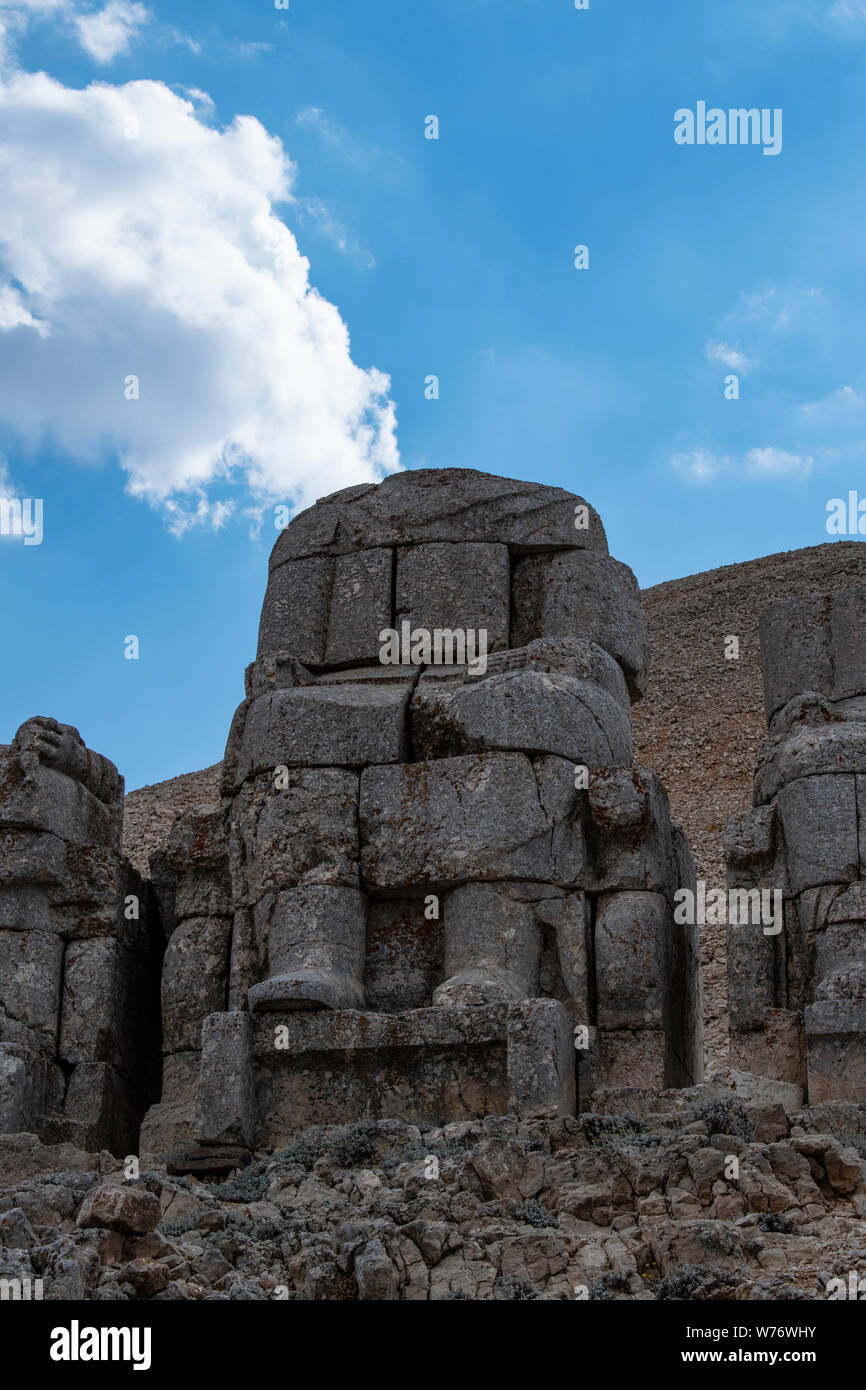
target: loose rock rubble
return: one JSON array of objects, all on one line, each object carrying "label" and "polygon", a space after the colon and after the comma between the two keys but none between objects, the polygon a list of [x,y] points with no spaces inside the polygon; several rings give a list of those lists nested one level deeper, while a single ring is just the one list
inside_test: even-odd
[{"label": "loose rock rubble", "polygon": [[395,1120],[308,1129],[289,1147],[218,1182],[153,1170],[127,1182],[117,1159],[41,1147],[33,1135],[0,1140],[0,1279],[42,1281],[44,1299],[151,1300],[510,1300],[816,1299],[847,1296],[851,1273],[866,1267],[866,1107],[828,1106],[787,1115],[778,1100],[740,1104],[718,1087],[633,1097],[660,1108],[642,1119],[627,1113],[531,1122],[499,1116],[424,1129]]}]

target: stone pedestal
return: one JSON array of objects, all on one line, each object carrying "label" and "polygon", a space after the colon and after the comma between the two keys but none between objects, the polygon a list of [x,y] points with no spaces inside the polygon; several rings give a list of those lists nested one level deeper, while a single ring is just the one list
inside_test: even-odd
[{"label": "stone pedestal", "polygon": [[286,1146],[302,1129],[315,1124],[344,1124],[364,1118],[397,1118],[427,1126],[513,1111],[522,1115],[555,1116],[575,1113],[575,1059],[568,1011],[555,1000],[535,999],[516,1004],[472,1008],[432,1007],[391,1015],[351,1011],[326,1011],[286,1014],[237,1012],[210,1016],[205,1022],[196,1142],[203,1147],[233,1145],[272,1151]]}]

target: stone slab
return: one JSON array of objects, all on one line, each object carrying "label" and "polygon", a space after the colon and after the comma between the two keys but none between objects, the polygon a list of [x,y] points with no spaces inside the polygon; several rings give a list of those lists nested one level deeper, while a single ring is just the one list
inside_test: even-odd
[{"label": "stone slab", "polygon": [[255,699],[249,709],[243,736],[238,775],[240,780],[283,766],[333,766],[354,767],[400,761],[407,754],[407,713],[412,681],[395,684],[334,684],[282,690]]},{"label": "stone slab", "polygon": [[605,555],[589,551],[572,551],[525,557],[515,567],[512,594],[512,645],[520,647],[537,638],[578,638],[598,643],[618,661],[625,675],[633,701],[643,696],[649,659],[647,629],[637,582],[629,567]]},{"label": "stone slab", "polygon": [[540,807],[531,760],[517,753],[493,753],[409,764],[366,767],[361,776],[360,803],[361,866],[363,882],[368,889],[397,895],[403,889],[431,891],[469,881],[515,878],[549,882],[554,872],[551,845],[553,818]]},{"label": "stone slab", "polygon": [[[394,474],[379,485],[361,484],[333,494],[293,519],[275,543],[270,562],[272,570],[299,556],[350,553],[363,547],[400,546],[440,542],[473,542],[506,544],[517,554],[570,546],[608,552],[604,529],[598,514],[581,497],[558,488],[498,477],[472,469],[418,469]],[[576,528],[576,507],[586,507],[586,527]]]}]

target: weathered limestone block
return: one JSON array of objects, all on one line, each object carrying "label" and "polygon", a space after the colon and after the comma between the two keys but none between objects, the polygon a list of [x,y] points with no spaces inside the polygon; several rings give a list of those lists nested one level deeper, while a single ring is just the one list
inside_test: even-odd
[{"label": "weathered limestone block", "polygon": [[470,883],[452,890],[447,896],[445,906],[445,980],[433,995],[436,1004],[473,1005],[517,1002],[537,995],[541,946],[541,932],[534,915],[532,902],[525,901],[518,885],[482,883]]},{"label": "weathered limestone block", "polygon": [[755,802],[759,805],[772,801],[787,784],[801,779],[823,775],[834,776],[866,774],[866,753],[862,723],[839,719],[820,728],[808,727],[769,740],[760,748],[756,762],[755,785]]},{"label": "weathered limestone block", "polygon": [[139,1151],[143,1163],[157,1160],[187,1144],[196,1131],[197,1100],[201,1067],[201,1040],[199,1036],[195,1050],[185,1052],[164,1054],[163,1063],[161,1097],[159,1103],[152,1105],[142,1120]]},{"label": "weathered limestone block", "polygon": [[167,946],[162,977],[163,1048],[166,1053],[191,1050],[200,1047],[201,1027],[205,1017],[224,1008],[227,1000],[228,959],[231,920],[223,917],[185,919],[173,932]]},{"label": "weathered limestone block", "polygon": [[606,1030],[599,1027],[596,1040],[598,1052],[595,1074],[596,1085],[602,1088],[622,1086],[624,1078],[639,1078],[642,1086],[661,1090],[678,1083],[668,1081],[670,1060],[668,1044],[663,1030],[648,1028],[637,1030]]},{"label": "weathered limestone block", "polygon": [[557,488],[505,479],[471,469],[415,469],[388,477],[379,485],[363,484],[337,492],[295,518],[281,534],[270,557],[272,571],[289,560],[303,556],[350,553],[362,548],[444,542],[481,542],[506,544],[516,554],[563,548],[587,548],[607,553],[607,545],[600,517],[583,499]]},{"label": "weathered limestone block", "polygon": [[[670,1065],[678,1085],[693,1086],[702,1082],[704,1072],[703,1020],[704,1014],[701,963],[700,926],[696,923],[680,923],[675,915],[673,929],[667,936],[666,991],[667,1007],[666,1020]],[[677,886],[696,895],[696,879],[695,866],[687,838],[679,826],[671,825],[671,834]]]},{"label": "weathered limestone block", "polygon": [[866,695],[866,588],[844,590],[834,595],[830,605],[830,634],[833,663],[833,678],[832,699],[837,702]]},{"label": "weathered limestone block", "polygon": [[379,684],[347,682],[282,690],[254,699],[247,714],[239,763],[239,780],[282,766],[336,766],[357,767],[372,763],[397,762],[407,755],[406,715],[412,682],[408,680]]},{"label": "weathered limestone block", "polygon": [[374,1012],[397,1013],[404,1010],[429,1007],[434,990],[444,977],[444,936],[441,916],[428,916],[428,911],[440,912],[437,903],[428,905],[424,897],[398,899],[374,899],[369,902],[364,989],[367,1009]]},{"label": "weathered limestone block", "polygon": [[[567,891],[552,890],[546,885],[533,885],[533,912],[542,934],[542,956],[540,964],[540,995],[556,999],[565,1004],[576,1021],[587,1025],[594,1010],[594,979],[591,957],[592,924],[590,899],[583,890]],[[526,885],[522,891],[527,892],[530,886]]]},{"label": "weathered limestone block", "polygon": [[[529,669],[490,672],[485,679],[442,674],[434,670],[422,675],[412,701],[412,749],[418,758],[448,757],[473,752],[506,751],[558,755],[590,768],[629,764],[633,758],[629,709],[599,683],[590,679],[578,680],[566,674]],[[596,646],[594,651],[609,662],[626,688],[619,667]]]},{"label": "weathered limestone block", "polygon": [[595,1104],[592,1098],[594,1093],[600,1089],[599,1070],[598,1031],[595,1026],[584,1026],[580,1032],[576,1031],[574,1041],[576,1065],[576,1096],[577,1108],[580,1113],[590,1110]]},{"label": "weathered limestone block", "polygon": [[490,1008],[428,1008],[393,1015],[326,1011],[286,1014],[253,1013],[253,1062],[257,1120],[255,1147],[271,1150],[285,1146],[301,1130],[313,1124],[340,1124],[364,1118],[399,1118],[412,1123],[437,1121],[444,1116],[460,1120],[507,1112],[509,1102],[507,1064],[507,1012],[504,1005]]},{"label": "weathered limestone block", "polygon": [[265,893],[303,885],[330,884],[358,887],[358,774],[339,768],[292,768],[276,787],[273,775],[263,774],[245,784],[232,809],[232,881],[236,903],[254,906]]},{"label": "weathered limestone block", "polygon": [[512,645],[522,646],[536,638],[573,638],[593,641],[609,652],[622,666],[634,702],[643,694],[648,663],[648,636],[637,583],[631,569],[608,556],[588,551],[571,551],[526,557],[517,564],[514,574],[512,601]]},{"label": "weathered limestone block", "polygon": [[24,722],[6,751],[0,755],[0,825],[49,832],[72,844],[102,844],[119,852],[122,823],[123,781],[112,763],[86,747],[77,730],[42,716]]},{"label": "weathered limestone block", "polygon": [[11,744],[0,749],[0,1035],[3,1045],[1,1129],[25,1126],[47,1142],[73,1142],[86,1149],[109,1147],[125,1153],[136,1140],[141,1116],[158,1088],[158,995],[161,946],[158,917],[150,888],[120,855],[123,782],[112,763],[89,749],[74,728],[40,716],[22,725]]},{"label": "weathered limestone block", "polygon": [[217,1013],[204,1020],[202,1035],[202,1066],[198,1100],[197,1129],[199,1143],[239,1145],[251,1149],[255,1123],[255,1112],[252,1067],[252,1029],[250,1013],[244,1012]]},{"label": "weathered limestone block", "polygon": [[[240,717],[242,723],[248,703],[258,695],[281,689],[289,689],[299,686],[314,684],[329,675],[336,676],[336,672],[314,672],[292,655],[290,651],[279,650],[258,658],[244,670],[245,700],[236,712],[235,719]],[[360,678],[360,671],[356,671],[351,678]]]},{"label": "weathered limestone block", "polygon": [[727,881],[729,887],[775,887],[779,885],[776,866],[778,820],[776,806],[772,804],[751,809],[729,817],[725,828],[724,849],[727,865]]},{"label": "weathered limestone block", "polygon": [[46,1117],[62,1110],[65,1088],[65,1078],[57,1063],[33,1048],[13,1042],[1,1041],[0,1046],[0,1134],[46,1132]]},{"label": "weathered limestone block", "polygon": [[50,1142],[70,1142],[83,1149],[104,1148],[119,1155],[136,1153],[138,1149],[140,1123],[149,1096],[135,1088],[106,1061],[78,1063],[72,1070],[67,1082],[62,1121],[49,1121],[48,1138]]},{"label": "weathered limestone block", "polygon": [[585,828],[587,799],[583,784],[584,770],[578,770],[572,762],[552,755],[547,755],[532,760],[539,804],[550,826],[550,852],[552,868],[548,880],[565,888],[579,888],[586,884],[589,876]]},{"label": "weathered limestone block", "polygon": [[3,760],[5,767],[0,764],[0,782],[4,790],[0,802],[0,825],[29,828],[36,831],[46,831],[72,843],[86,844],[100,842],[110,843],[115,839],[114,820],[111,811],[81,784],[50,766],[42,766],[28,774],[23,774],[15,754],[8,754]]},{"label": "weathered limestone block", "polygon": [[484,672],[474,671],[462,665],[426,669],[421,678],[422,682],[440,682],[446,687],[450,684],[470,684],[498,675],[528,672],[568,676],[575,681],[599,687],[620,705],[629,716],[631,704],[625,679],[617,662],[598,643],[570,638],[535,639],[524,646],[491,653]]},{"label": "weathered limestone block", "polygon": [[[751,910],[747,920],[727,921],[728,998],[731,1062],[736,1067],[748,1070],[760,1069],[765,1075],[769,1064],[764,1033],[768,1013],[777,1003],[784,962],[777,939],[765,933],[761,922]],[[769,805],[732,816],[727,823],[724,843],[727,862],[727,883],[729,888],[751,893],[775,890],[785,883],[783,849],[779,842],[781,831],[776,805]]]},{"label": "weathered limestone block", "polygon": [[765,702],[768,721],[790,700],[805,691],[820,692],[834,703],[858,698],[866,694],[866,589],[842,590],[834,595],[817,594],[777,603],[764,610],[759,620],[765,690]]},{"label": "weathered limestone block", "polygon": [[175,817],[165,848],[151,856],[151,872],[167,936],[183,920],[190,917],[230,916],[232,909],[228,835],[222,807],[216,805],[182,812]]},{"label": "weathered limestone block", "polygon": [[786,900],[784,917],[785,971],[784,990],[777,984],[777,999],[780,1004],[789,1008],[803,1010],[813,996],[816,978],[816,946],[828,920],[828,915],[838,895],[844,891],[843,885],[826,885],[806,890],[791,900]]},{"label": "weathered limestone block", "polygon": [[302,662],[312,665],[324,664],[334,564],[331,559],[316,557],[289,561],[270,575],[260,622],[257,656],[261,658],[276,652],[287,652]]},{"label": "weathered limestone block", "polygon": [[809,776],[788,783],[780,789],[776,801],[785,843],[789,890],[795,894],[809,888],[831,883],[851,882],[859,877],[859,850],[855,782],[853,776],[837,775]]},{"label": "weathered limestone block", "polygon": [[203,1061],[197,1130],[201,1144],[278,1149],[311,1124],[336,1124],[367,1117],[434,1123],[444,1116],[465,1120],[513,1110],[524,1115],[574,1114],[575,1065],[567,1013],[556,1000],[528,1000],[508,1006],[419,1009],[395,1015],[331,1012],[272,1014],[228,1013],[207,1019],[203,1032]]},{"label": "weathered limestone block", "polygon": [[9,1043],[16,1038],[25,1040],[49,1058],[56,1055],[58,1022],[62,990],[64,945],[61,937],[45,932],[18,932],[0,931],[0,1038]]},{"label": "weathered limestone block", "polygon": [[[857,776],[855,782],[858,828],[858,847],[861,877],[866,878],[866,776]],[[866,724],[864,724],[864,732],[866,732]]]},{"label": "weathered limestone block", "polygon": [[866,1006],[861,995],[858,1001],[818,1000],[805,1009],[809,1103],[814,1105],[829,1101],[861,1099],[866,1092]]},{"label": "weathered limestone block", "polygon": [[148,1089],[158,1086],[159,1078],[155,1055],[151,1054],[149,1074],[140,1075],[142,1067],[141,1040],[150,1033],[157,1036],[158,1016],[154,1007],[151,963],[126,950],[115,937],[68,943],[65,955],[58,1055],[63,1064],[90,1062],[96,1058],[110,1060],[115,1069]]},{"label": "weathered limestone block", "polygon": [[486,651],[491,652],[509,646],[510,566],[507,546],[500,544],[460,543],[435,543],[401,548],[397,550],[395,628],[407,620],[412,628],[460,630],[486,633]]},{"label": "weathered limestone block", "polygon": [[665,1020],[665,968],[667,956],[667,936],[674,930],[669,903],[660,893],[626,891],[604,894],[598,899],[595,929],[596,986],[598,997],[597,1025],[603,1030],[663,1028]]},{"label": "weathered limestone block", "polygon": [[845,887],[840,887],[839,892],[832,898],[826,918],[828,925],[840,924],[845,925],[866,923],[866,883],[862,880]]},{"label": "weathered limestone block", "polygon": [[289,560],[271,572],[261,618],[258,649],[258,660],[283,652],[312,667],[373,661],[378,657],[380,629],[391,626],[392,550],[380,547],[334,558],[320,556]]},{"label": "weathered limestone block", "polygon": [[599,893],[626,890],[661,892],[671,898],[675,888],[676,868],[667,795],[659,778],[648,769],[636,766],[628,768],[604,768],[592,773],[589,780],[589,837],[593,890]]},{"label": "weathered limestone block", "polygon": [[729,982],[728,1005],[731,1030],[737,1033],[749,1033],[764,1029],[766,1011],[777,1004],[776,939],[763,933],[761,923],[750,922],[727,925],[727,949]]},{"label": "weathered limestone block", "polygon": [[267,973],[266,943],[260,941],[256,931],[254,909],[243,907],[236,910],[232,919],[232,924],[228,987],[228,1009],[232,1011],[246,1007],[248,990],[254,984],[259,982]]},{"label": "weathered limestone block", "polygon": [[532,762],[521,754],[482,754],[410,764],[365,768],[361,776],[360,805],[361,864],[363,884],[372,892],[445,888],[465,882],[510,878],[556,882],[552,846],[553,816],[540,805]]},{"label": "weathered limestone block", "polygon": [[101,845],[71,845],[66,845],[66,862],[62,884],[48,890],[47,900],[60,921],[63,935],[70,940],[86,940],[119,934],[132,949],[139,945],[146,953],[149,936],[147,925],[150,919],[150,890],[138,874],[112,850]]},{"label": "weathered limestone block", "polygon": [[551,999],[529,999],[510,1005],[507,1018],[507,1068],[509,1108],[526,1118],[574,1115],[576,1106],[576,1066],[569,1015],[562,1005]]},{"label": "weathered limestone block", "polygon": [[357,1009],[364,1007],[363,978],[366,932],[366,906],[364,896],[355,889],[331,886],[313,885],[266,896],[256,911],[259,940],[266,940],[270,974],[267,979],[248,990],[249,1008],[255,1011],[314,1008]]},{"label": "weathered limestone block", "polygon": [[774,604],[760,613],[759,624],[766,711],[768,722],[776,711],[801,692],[809,690],[831,692],[833,680],[833,667],[829,628],[830,597],[816,594]]},{"label": "weathered limestone block", "polygon": [[67,845],[57,836],[49,833],[43,834],[27,830],[7,829],[0,831],[0,878],[5,890],[14,885],[40,886],[46,889],[55,889],[63,885],[65,879]]},{"label": "weathered limestone block", "polygon": [[45,888],[37,884],[14,883],[8,886],[4,884],[0,897],[0,930],[49,934],[63,937],[69,924],[68,914],[52,906]]},{"label": "weathered limestone block", "polygon": [[767,1010],[765,1018],[764,1038],[766,1051],[767,1075],[781,1082],[793,1084],[804,1089],[807,1081],[805,1040],[803,1014],[801,1010],[776,1008]]},{"label": "weathered limestone block", "polygon": [[377,661],[381,644],[379,635],[382,630],[392,626],[392,574],[394,558],[391,548],[365,549],[359,553],[339,557],[335,561],[325,649],[325,664],[334,665]]},{"label": "weathered limestone block", "polygon": [[50,904],[46,890],[40,885],[29,885],[18,883],[3,887],[0,897],[0,930],[50,934],[63,937],[65,928],[68,924],[68,916]]}]

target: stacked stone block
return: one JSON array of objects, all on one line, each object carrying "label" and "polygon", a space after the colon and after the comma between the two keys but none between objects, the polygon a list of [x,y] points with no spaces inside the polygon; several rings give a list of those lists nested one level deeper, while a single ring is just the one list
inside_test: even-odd
[{"label": "stacked stone block", "polygon": [[851,589],[832,596],[816,595],[775,604],[761,615],[760,632],[769,737],[757,754],[753,810],[730,820],[727,833],[728,879],[732,887],[783,892],[784,931],[766,936],[759,926],[728,926],[728,962],[731,1056],[736,1066],[806,1087],[811,1105],[827,1100],[862,1100],[866,1084],[866,660],[866,589]]},{"label": "stacked stone block", "polygon": [[225,820],[221,806],[195,811],[176,818],[166,847],[151,858],[151,875],[166,936],[161,982],[162,1036],[162,1085],[159,1102],[149,1110],[141,1131],[141,1152],[172,1152],[194,1129],[201,1060],[202,1027],[208,1015],[229,1008],[229,954],[233,928],[233,917]]},{"label": "stacked stone block", "polygon": [[158,919],[149,888],[121,855],[123,782],[113,764],[86,747],[75,729],[40,716],[22,724],[10,745],[0,747],[0,1132],[34,1131],[46,1142],[73,1142],[86,1149],[106,1147],[119,1154],[136,1152],[143,1111],[159,1094],[159,984],[162,949]]},{"label": "stacked stone block", "polygon": [[[630,705],[643,691],[647,661],[646,631],[635,576],[609,555],[601,520],[581,497],[467,470],[420,470],[337,493],[291,521],[274,546],[255,660],[230,731],[224,764],[222,819],[226,855],[230,904],[214,913],[191,890],[174,910],[167,974],[176,933],[188,931],[210,974],[209,997],[226,999],[203,1023],[198,1114],[187,1155],[191,1167],[234,1161],[238,1150],[282,1142],[305,1123],[392,1114],[451,1119],[515,1108],[574,1111],[576,1065],[582,1105],[596,1086],[693,1084],[702,1075],[695,929],[673,926],[673,894],[694,881],[690,857],[656,775],[633,765]],[[201,994],[173,1054],[196,1066],[192,1020],[206,1005]],[[201,944],[216,915],[225,957]],[[172,863],[160,866],[161,898],[170,914]],[[400,637],[397,665],[382,662],[388,630]],[[167,1133],[155,1112],[145,1127],[155,1148]],[[443,638],[437,661],[416,637],[436,632]],[[484,661],[468,638],[484,631]],[[163,984],[164,1012],[175,995]]]}]

